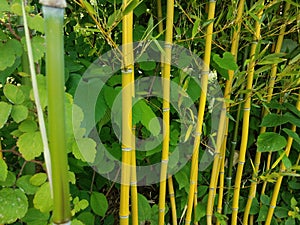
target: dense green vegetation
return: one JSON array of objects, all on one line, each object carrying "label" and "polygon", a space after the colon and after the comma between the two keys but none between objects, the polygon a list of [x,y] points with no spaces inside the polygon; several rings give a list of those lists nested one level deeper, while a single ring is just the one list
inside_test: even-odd
[{"label": "dense green vegetation", "polygon": [[[44,131],[39,116],[39,106],[43,112],[47,132],[58,127],[52,122],[65,118],[65,144],[58,159],[63,159],[65,149],[68,157],[67,175],[70,188],[70,202],[73,225],[118,224],[121,216],[122,224],[186,224],[190,221],[195,224],[256,224],[290,225],[300,224],[300,173],[300,10],[300,5],[297,0],[251,1],[199,1],[195,0],[181,1],[166,1],[76,0],[67,2],[63,27],[64,35],[64,48],[57,48],[57,63],[51,64],[45,55],[46,51],[45,40],[51,32],[47,30],[50,26],[39,2],[35,0],[27,1],[25,7],[33,54],[34,68],[30,68],[31,59],[26,40],[22,4],[21,0],[0,0],[0,224],[48,225],[68,211],[68,207],[59,208],[59,204],[65,204],[68,199],[65,195],[53,203],[51,189],[51,182],[48,177],[42,135]],[[137,42],[151,43],[148,51],[140,57],[134,65],[130,61],[131,47],[110,51],[132,41]],[[56,83],[49,94],[46,89],[50,71],[55,74],[64,73],[65,91],[60,93],[66,97],[51,99],[56,93]],[[132,108],[131,128],[138,141],[133,140],[131,135],[125,136],[121,108],[130,114]],[[166,57],[163,64],[151,58],[151,54],[168,56],[170,48],[162,42],[174,42],[172,64],[168,69]],[[191,72],[195,55],[204,60],[202,75]],[[36,73],[40,103],[36,105],[36,97],[32,83],[33,69]],[[51,114],[51,104],[65,106],[65,115]],[[131,199],[129,203],[129,186],[119,184],[126,179],[131,181]],[[141,178],[142,170],[135,170],[135,163],[138,169],[144,167],[151,173]],[[170,163],[165,168],[151,166],[162,161]],[[119,166],[124,157],[133,167]],[[53,182],[58,183],[66,180],[54,175]],[[123,51],[127,56],[123,65],[120,60]],[[59,59],[59,50],[64,51],[64,61]],[[139,45],[134,45],[134,53],[139,54]],[[208,83],[208,97],[202,93]],[[126,89],[126,84],[134,80],[135,84]],[[218,89],[222,89],[223,97],[218,95]],[[123,150],[137,149],[128,154]],[[210,67],[211,73],[205,71],[206,65]],[[48,134],[51,148],[51,139],[57,138]],[[59,163],[60,169],[64,169],[63,163]],[[168,179],[160,182],[160,176]],[[63,73],[58,63],[65,68]],[[107,69],[104,65],[116,66]],[[167,140],[162,134],[169,134]],[[52,165],[57,165],[52,157]]]}]

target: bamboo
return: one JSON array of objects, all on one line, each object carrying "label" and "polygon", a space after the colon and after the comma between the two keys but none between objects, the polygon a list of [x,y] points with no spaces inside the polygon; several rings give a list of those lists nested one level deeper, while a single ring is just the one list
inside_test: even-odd
[{"label": "bamboo", "polygon": [[63,35],[64,7],[67,5],[65,1],[46,1],[42,1],[45,20],[46,52],[46,70],[47,80],[48,102],[48,121],[49,143],[52,165],[53,193],[54,208],[53,211],[53,224],[70,224],[71,212],[70,213],[68,171],[65,132],[65,112],[64,105],[65,101],[64,84],[64,50]]},{"label": "bamboo", "polygon": [[162,12],[162,5],[161,0],[157,0],[157,11],[158,27],[159,33],[162,33],[163,31],[163,27]]},{"label": "bamboo", "polygon": [[[262,17],[263,11],[263,6],[258,13],[258,21],[255,22],[255,31],[251,48],[250,55],[250,59],[248,71],[246,91],[247,89],[248,91],[246,94],[244,106],[243,118],[242,137],[240,148],[239,159],[235,182],[234,193],[233,197],[232,210],[232,214],[231,225],[237,225],[237,220],[239,201],[240,190],[241,182],[247,147],[248,138],[249,124],[250,114],[251,102],[252,86],[254,73],[255,61],[255,54],[257,47],[258,43],[257,43],[260,39],[261,23],[260,21]],[[260,5],[264,6],[264,1],[262,1]]]},{"label": "bamboo", "polygon": [[[134,137],[132,137],[132,98],[133,92],[132,83],[134,75],[133,74],[133,49],[132,44],[133,36],[132,38],[133,33],[132,29],[133,25],[133,13],[131,12],[123,17],[122,24],[122,41],[123,49],[122,47],[123,55],[122,84],[122,157],[121,180],[120,212],[119,210],[120,222],[121,225],[129,225],[129,197],[131,174],[131,168],[130,166],[133,162],[132,157],[132,153],[133,145],[132,141]],[[133,188],[134,213],[136,218],[136,203],[137,196],[135,196],[135,188]],[[124,10],[128,3],[127,0],[123,0],[123,5]],[[134,173],[132,179],[136,178]]]},{"label": "bamboo", "polygon": [[[201,79],[201,91],[199,107],[198,112],[198,118],[196,126],[195,134],[195,138],[193,148],[192,162],[191,166],[190,183],[190,187],[188,197],[187,209],[186,214],[186,219],[185,223],[186,225],[190,224],[191,220],[192,211],[195,199],[195,191],[197,186],[198,168],[199,147],[201,138],[203,121],[206,102],[206,97],[208,82],[209,69],[211,53],[212,38],[213,30],[213,23],[210,23],[207,28],[207,31],[205,43],[204,64],[204,68]],[[210,1],[209,4],[208,21],[214,18],[215,11],[216,1]]]},{"label": "bamboo", "polygon": [[[243,220],[243,224],[247,225],[253,198],[255,198],[257,185],[257,175],[259,168],[261,156],[261,153],[257,151],[255,156],[254,169],[252,178],[253,182],[251,184],[248,197],[247,203],[245,208]],[[268,86],[268,91],[267,102],[270,102],[272,98],[275,82],[277,70],[277,64],[273,64],[271,69],[270,78]],[[275,51],[274,53],[280,53],[285,33],[286,26],[284,23],[280,29],[280,32],[277,41]],[[283,18],[286,16],[290,7],[290,3],[286,3],[285,9],[283,14]],[[261,127],[260,131],[260,135],[266,131],[266,127]],[[267,110],[263,110],[263,117],[268,114]],[[268,162],[270,162],[271,154],[269,154],[268,158]],[[262,191],[264,191],[266,184],[266,182],[263,187]]]},{"label": "bamboo", "polygon": [[[276,205],[277,200],[279,193],[283,177],[281,174],[277,179],[272,196],[268,212],[266,219],[265,225],[270,225],[271,223],[272,218]],[[285,153],[288,158],[290,152],[293,140],[293,138],[289,136],[287,142],[286,148],[285,149]],[[296,105],[297,108],[300,112],[300,90],[298,94],[298,99]],[[282,161],[280,167],[280,172],[285,172],[286,169],[284,164]],[[292,125],[291,128],[292,131],[296,132],[296,125]]]},{"label": "bamboo", "polygon": [[[225,152],[226,148],[228,123],[229,123],[229,119],[226,115],[226,111],[229,111],[230,104],[229,103],[232,85],[234,73],[236,71],[228,70],[229,78],[226,82],[224,95],[225,99],[220,117],[220,121],[217,138],[217,148],[215,152],[216,155],[213,166],[211,179],[210,184],[208,200],[207,209],[207,224],[212,224],[212,218],[214,199],[218,179],[219,171],[221,175],[220,180],[220,185],[218,205],[218,212],[222,211],[221,206],[222,208],[223,196],[224,176]],[[236,20],[235,23],[237,27],[234,31],[233,35],[233,39],[231,48],[231,52],[234,57],[236,62],[239,41],[239,37],[241,26],[241,20],[243,12],[244,6],[244,0],[241,0],[239,3]],[[222,142],[222,150],[220,153],[219,149],[221,146]],[[223,134],[224,129],[225,133]]]},{"label": "bamboo", "polygon": [[132,142],[131,161],[131,200],[132,218],[132,225],[138,225],[138,201],[137,186],[136,167],[136,160],[135,141],[135,131],[136,127],[134,126],[133,126],[132,137]]},{"label": "bamboo", "polygon": [[175,200],[175,196],[173,184],[172,176],[169,176],[168,179],[168,186],[170,199],[172,215],[172,223],[173,225],[177,225],[177,216]]},{"label": "bamboo", "polygon": [[166,187],[167,171],[169,150],[170,128],[170,80],[171,58],[171,54],[173,30],[174,5],[174,0],[168,0],[167,3],[166,29],[165,44],[165,55],[163,63],[163,69],[162,73],[163,79],[163,121],[164,125],[163,134],[163,143],[161,163],[160,179],[159,202],[159,212],[158,225],[164,225],[165,207]]}]

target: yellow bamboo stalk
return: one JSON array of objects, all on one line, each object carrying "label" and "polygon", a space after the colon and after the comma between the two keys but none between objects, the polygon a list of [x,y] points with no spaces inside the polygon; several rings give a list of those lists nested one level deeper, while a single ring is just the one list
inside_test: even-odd
[{"label": "yellow bamboo stalk", "polygon": [[[223,199],[224,187],[225,169],[225,156],[226,146],[224,146],[225,143],[223,142],[221,154],[220,153],[221,157],[219,160],[220,162],[220,169],[219,174],[220,172],[219,179],[219,195],[218,200],[217,211],[218,213],[222,213]],[[220,225],[220,223],[221,222],[217,221],[216,225]]]},{"label": "yellow bamboo stalk", "polygon": [[166,29],[165,44],[164,49],[165,47],[165,57],[164,57],[162,74],[163,78],[163,121],[164,125],[163,134],[163,143],[161,163],[160,179],[159,202],[159,225],[164,225],[165,207],[166,188],[167,172],[168,161],[169,151],[170,127],[170,80],[171,58],[171,52],[173,36],[173,29],[174,7],[174,0],[168,0],[167,3]]},{"label": "yellow bamboo stalk", "polygon": [[[261,153],[257,151],[255,157],[254,165],[254,169],[252,178],[253,182],[251,183],[247,202],[244,213],[243,222],[244,225],[247,225],[253,198],[255,198],[257,185],[257,175],[259,168],[261,156]],[[271,69],[270,78],[268,86],[268,91],[267,102],[270,102],[272,98],[275,82],[277,70],[277,64],[273,64]],[[280,29],[280,32],[277,41],[275,51],[275,53],[280,53],[285,33],[286,26],[284,23]],[[286,3],[285,9],[283,14],[283,18],[286,16],[288,11],[290,7],[290,3]],[[260,131],[260,135],[266,131],[266,127],[261,127]],[[263,116],[264,116],[268,114],[267,110],[263,110]],[[268,162],[270,162],[271,154],[269,154],[268,158]],[[266,184],[265,182],[262,191],[264,192],[265,186],[266,188]]]},{"label": "yellow bamboo stalk", "polygon": [[[280,175],[277,180],[275,185],[271,200],[268,212],[266,219],[265,225],[270,225],[271,223],[272,218],[276,205],[277,200],[279,193],[283,177],[284,176]],[[286,149],[285,147],[285,152],[286,156],[289,156],[293,140],[293,138],[289,136],[287,142]],[[298,94],[298,99],[296,105],[297,108],[300,112],[300,90]],[[285,166],[283,162],[281,162],[280,171],[280,172],[284,172],[286,170]],[[291,130],[295,132],[296,131],[296,127],[297,126],[293,125],[291,126]]]},{"label": "yellow bamboo stalk", "polygon": [[[133,146],[132,143],[132,97],[133,93],[132,92],[133,88],[132,87],[133,73],[133,55],[132,42],[133,38],[132,36],[133,16],[132,11],[123,17],[122,24],[122,39],[123,49],[122,47],[123,55],[122,82],[122,159],[121,178],[121,182],[120,209],[119,213],[120,219],[120,225],[129,225],[129,197],[131,174],[131,167],[132,161],[131,159]],[[123,0],[123,7],[125,8],[128,4],[127,0]]]},{"label": "yellow bamboo stalk", "polygon": [[[218,206],[218,212],[222,211],[221,207],[223,200],[224,172],[224,166],[225,154],[227,138],[229,118],[226,115],[226,111],[229,111],[230,104],[229,103],[234,73],[236,71],[228,70],[229,78],[226,82],[224,96],[225,99],[220,117],[220,122],[218,131],[217,142],[217,147],[216,152],[217,156],[214,161],[211,178],[209,192],[207,207],[207,224],[212,224],[212,219],[214,199],[217,183],[219,171],[221,172],[220,183],[220,187],[221,187],[219,195]],[[234,31],[232,41],[231,52],[234,57],[236,62],[239,40],[241,25],[242,20],[241,20],[244,9],[244,0],[240,0],[238,7],[237,15],[235,23],[237,28]],[[221,141],[223,148],[221,152],[219,150],[219,146],[221,146]],[[223,130],[225,132],[223,135]]]},{"label": "yellow bamboo stalk", "polygon": [[132,214],[131,212],[132,221],[132,225],[138,225],[138,199],[137,186],[136,167],[136,160],[135,141],[135,131],[136,127],[134,126],[133,125],[132,134],[132,142],[131,161],[131,208]]},{"label": "yellow bamboo stalk", "polygon": [[157,0],[157,11],[158,27],[159,33],[162,33],[163,32],[163,28],[162,13],[162,5],[161,0]]},{"label": "yellow bamboo stalk", "polygon": [[172,223],[173,225],[177,225],[177,216],[175,200],[175,195],[173,183],[172,176],[169,176],[168,179],[168,188],[169,192],[170,200],[172,215]]},{"label": "yellow bamboo stalk", "polygon": [[[3,159],[2,147],[1,140],[1,136],[0,138],[0,159]],[[0,225],[4,225],[2,224],[0,224]]]},{"label": "yellow bamboo stalk", "polygon": [[[196,126],[194,143],[193,148],[192,162],[191,165],[190,184],[187,207],[185,224],[187,225],[190,224],[193,206],[196,198],[195,195],[195,191],[197,187],[198,167],[199,148],[202,131],[203,120],[205,108],[206,101],[206,97],[208,81],[209,69],[211,53],[212,38],[213,30],[213,22],[208,25],[206,33],[205,47],[204,60],[204,67],[201,79],[201,91],[199,107],[198,112],[198,118]],[[208,21],[214,18],[215,12],[216,1],[209,1]]]},{"label": "yellow bamboo stalk", "polygon": [[255,61],[255,54],[257,47],[258,42],[260,38],[261,24],[260,20],[261,20],[263,12],[264,1],[262,1],[261,4],[262,7],[258,14],[258,21],[255,22],[255,31],[251,48],[250,55],[250,59],[248,71],[247,82],[246,90],[247,90],[244,106],[243,118],[242,137],[239,156],[239,160],[236,175],[234,191],[232,207],[232,214],[231,225],[237,225],[237,220],[239,201],[240,190],[241,182],[247,147],[248,138],[249,124],[250,114],[251,102],[252,86],[254,73]]}]

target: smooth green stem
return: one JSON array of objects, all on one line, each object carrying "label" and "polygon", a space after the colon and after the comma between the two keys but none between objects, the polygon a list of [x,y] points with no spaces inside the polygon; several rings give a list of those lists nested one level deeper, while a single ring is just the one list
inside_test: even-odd
[{"label": "smooth green stem", "polygon": [[65,113],[64,106],[65,98],[64,87],[65,83],[64,76],[64,54],[63,29],[64,9],[45,6],[44,5],[43,10],[45,20],[46,48],[46,71],[47,79],[48,101],[48,123],[50,152],[52,161],[53,196],[54,203],[53,218],[53,223],[58,224],[66,223],[70,220],[71,214],[70,209],[69,194],[68,171],[65,131]]}]

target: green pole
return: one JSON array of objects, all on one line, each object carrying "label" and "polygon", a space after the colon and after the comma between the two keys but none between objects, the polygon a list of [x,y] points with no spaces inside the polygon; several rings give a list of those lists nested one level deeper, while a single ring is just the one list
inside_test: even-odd
[{"label": "green pole", "polygon": [[68,176],[68,169],[66,145],[65,130],[65,112],[64,107],[65,97],[64,88],[65,84],[64,75],[64,50],[63,33],[64,11],[64,7],[66,7],[66,2],[63,0],[41,0],[45,21],[46,51],[46,72],[47,80],[48,102],[48,124],[49,142],[52,167],[53,195],[54,206],[53,213],[53,224],[70,224],[71,215]]}]

